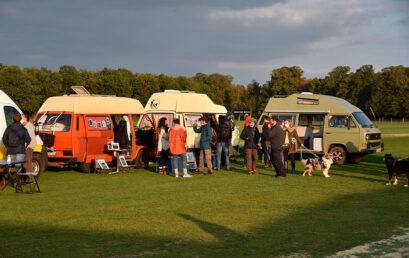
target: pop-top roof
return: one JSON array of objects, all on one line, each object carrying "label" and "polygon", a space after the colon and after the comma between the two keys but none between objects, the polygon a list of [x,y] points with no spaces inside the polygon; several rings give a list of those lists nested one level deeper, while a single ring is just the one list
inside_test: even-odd
[{"label": "pop-top roof", "polygon": [[181,113],[203,113],[226,114],[228,110],[223,106],[214,104],[212,100],[205,94],[196,93],[192,92],[187,92],[171,90],[166,92],[154,93],[150,98],[145,107],[146,112],[160,112],[167,111]]},{"label": "pop-top roof", "polygon": [[142,114],[146,113],[142,105],[138,100],[130,98],[113,96],[93,95],[71,95],[67,96],[57,96],[48,98],[40,108],[38,112],[72,112],[78,114]]}]

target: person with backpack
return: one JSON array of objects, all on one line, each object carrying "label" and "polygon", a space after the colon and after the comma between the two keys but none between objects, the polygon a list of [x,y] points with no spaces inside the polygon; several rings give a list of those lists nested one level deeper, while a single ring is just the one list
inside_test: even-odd
[{"label": "person with backpack", "polygon": [[[7,149],[6,153],[7,159],[16,160],[24,160],[26,152],[27,147],[31,141],[31,138],[27,130],[20,121],[22,118],[20,114],[13,114],[13,120],[14,122],[7,127],[3,135],[2,139],[3,143]],[[15,171],[18,172],[21,170],[21,164],[15,164]],[[4,176],[1,183],[2,185],[6,182]],[[6,170],[8,170],[10,166],[6,166]]]},{"label": "person with backpack", "polygon": [[186,134],[184,129],[180,125],[180,119],[174,119],[173,126],[169,132],[169,149],[170,153],[173,157],[172,162],[172,169],[173,167],[175,178],[179,177],[179,158],[182,162],[182,167],[184,175],[182,177],[187,178],[193,177],[187,172],[186,149]]},{"label": "person with backpack", "polygon": [[245,154],[247,158],[247,166],[249,175],[256,174],[258,174],[256,167],[258,159],[258,145],[260,137],[260,135],[258,129],[255,125],[257,121],[253,118],[249,118],[249,126],[245,127],[242,132],[240,138],[244,140],[245,142]]},{"label": "person with backpack", "polygon": [[208,174],[206,175],[211,175],[213,174],[212,170],[211,149],[210,141],[212,137],[212,133],[210,123],[207,123],[205,117],[201,117],[199,120],[199,125],[195,124],[194,123],[194,128],[193,128],[196,133],[200,133],[200,152],[199,167],[199,171],[195,174],[201,174],[203,173],[204,165],[204,158],[206,158],[206,161],[208,169]]},{"label": "person with backpack", "polygon": [[228,171],[231,171],[230,164],[230,156],[229,158],[230,150],[230,141],[232,137],[232,130],[231,126],[230,121],[226,116],[219,116],[219,123],[217,133],[217,165],[216,170],[220,171],[222,160],[222,153],[224,153],[223,157]]}]

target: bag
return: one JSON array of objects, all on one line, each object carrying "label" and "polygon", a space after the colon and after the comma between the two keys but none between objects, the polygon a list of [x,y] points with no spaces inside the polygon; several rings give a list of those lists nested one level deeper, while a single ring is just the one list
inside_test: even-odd
[{"label": "bag", "polygon": [[218,134],[220,139],[223,141],[227,141],[231,139],[232,137],[232,132],[230,122],[225,116],[220,116],[219,119],[220,123],[219,126],[219,130]]}]

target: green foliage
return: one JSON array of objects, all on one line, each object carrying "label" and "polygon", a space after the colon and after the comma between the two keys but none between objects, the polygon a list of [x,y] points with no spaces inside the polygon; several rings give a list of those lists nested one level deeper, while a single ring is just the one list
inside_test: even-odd
[{"label": "green foliage", "polygon": [[168,89],[192,91],[206,94],[217,104],[223,105],[229,110],[251,110],[254,116],[263,110],[270,97],[274,95],[287,95],[298,92],[306,91],[340,97],[359,107],[368,114],[373,109],[377,117],[408,117],[409,111],[409,67],[393,66],[385,68],[376,74],[372,65],[364,65],[352,73],[348,66],[337,66],[323,78],[306,79],[302,77],[303,71],[299,66],[283,67],[272,70],[270,80],[263,84],[256,81],[251,82],[246,86],[233,84],[233,77],[229,75],[196,73],[193,77],[146,74],[134,73],[126,69],[113,69],[105,68],[99,71],[77,70],[74,66],[64,65],[59,70],[54,72],[45,68],[27,68],[21,69],[17,66],[7,66],[0,63],[0,89],[7,93],[22,109],[30,113],[36,113],[40,106],[48,97],[66,94],[72,94],[70,87],[74,85],[82,85],[94,94],[103,94],[138,98],[144,105],[154,92],[161,92]]}]

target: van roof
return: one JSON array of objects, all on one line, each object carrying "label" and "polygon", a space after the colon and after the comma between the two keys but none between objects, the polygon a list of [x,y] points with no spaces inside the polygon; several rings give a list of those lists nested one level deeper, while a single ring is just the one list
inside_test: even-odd
[{"label": "van roof", "polygon": [[153,112],[168,111],[180,113],[203,113],[226,114],[228,110],[223,106],[214,104],[212,100],[205,94],[195,93],[196,92],[177,91],[173,90],[163,92],[155,93],[151,96],[145,107],[146,112]]},{"label": "van roof", "polygon": [[283,97],[284,96],[276,97],[271,97],[264,111],[269,112],[289,112],[306,113],[310,112],[317,113],[341,113],[362,112],[361,110],[347,101],[343,99],[336,97],[326,95],[322,95],[309,93],[298,93]]},{"label": "van roof", "polygon": [[13,100],[5,93],[1,90],[0,91],[0,104],[9,104],[15,106],[17,106]]},{"label": "van roof", "polygon": [[130,98],[122,97],[98,95],[67,95],[63,96],[55,96],[47,99],[40,108],[38,112],[72,112],[78,114],[144,114],[146,113],[142,105],[138,100]]}]

